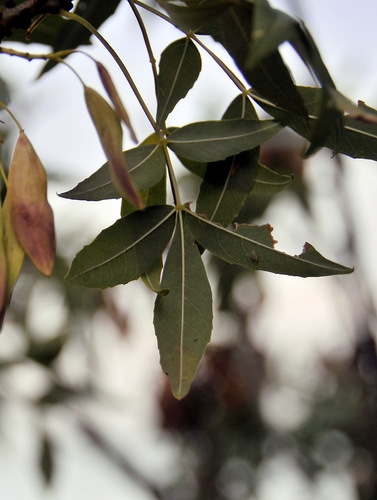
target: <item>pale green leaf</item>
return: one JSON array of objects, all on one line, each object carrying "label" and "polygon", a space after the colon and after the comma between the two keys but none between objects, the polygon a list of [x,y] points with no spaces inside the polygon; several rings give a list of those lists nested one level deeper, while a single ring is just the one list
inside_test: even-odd
[{"label": "pale green leaf", "polygon": [[275,135],[283,128],[273,120],[267,120],[263,121],[242,119],[216,121],[196,122],[175,130],[168,137],[168,145],[170,149],[178,155],[199,162],[211,162],[221,160],[238,153],[255,148]]},{"label": "pale green leaf", "polygon": [[165,263],[161,287],[169,290],[169,294],[157,296],[154,314],[154,322],[160,354],[162,368],[168,377],[175,397],[182,398],[187,394],[206,346],[209,341],[212,328],[212,302],[211,291],[199,251],[187,226],[185,213],[179,212],[177,224],[172,243]]},{"label": "pale green leaf", "polygon": [[159,73],[157,83],[157,124],[162,127],[167,117],[175,107],[179,100],[185,97],[196,81],[201,71],[201,57],[194,43],[187,37],[176,41],[169,45],[162,53],[159,68]]},{"label": "pale green leaf", "polygon": [[[165,160],[162,148],[155,144],[149,145],[142,145],[124,152],[126,163],[132,178],[135,184],[140,191],[145,190],[150,188],[160,181],[165,172]],[[119,198],[120,194],[113,184],[107,162],[89,177],[80,183],[74,188],[66,192],[59,194],[61,197],[78,200],[97,201],[106,199]]]},{"label": "pale green leaf", "polygon": [[151,267],[157,258],[161,256],[170,239],[174,226],[174,218],[175,208],[168,206],[154,206],[141,211],[135,212],[126,217],[120,219],[114,224],[100,233],[91,244],[84,247],[77,255],[72,263],[66,278],[69,282],[93,288],[103,288],[110,287],[137,279]]},{"label": "pale green leaf", "polygon": [[303,252],[298,256],[292,256],[274,249],[274,241],[271,234],[272,230],[270,225],[256,226],[244,224],[238,225],[235,230],[227,229],[191,212],[188,218],[191,231],[199,244],[230,264],[236,264],[254,270],[263,270],[278,274],[284,274],[303,277],[324,276],[351,273],[352,269],[328,260],[318,253],[310,244],[306,243]]}]

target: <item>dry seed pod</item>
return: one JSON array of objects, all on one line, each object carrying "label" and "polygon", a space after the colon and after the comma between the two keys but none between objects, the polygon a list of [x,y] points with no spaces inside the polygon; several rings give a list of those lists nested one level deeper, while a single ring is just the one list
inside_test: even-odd
[{"label": "dry seed pod", "polygon": [[47,201],[47,179],[45,171],[32,145],[23,131],[21,131],[15,147],[8,175],[8,187],[9,205],[12,227],[22,247],[33,263],[43,274],[50,275],[53,269],[55,254],[55,235],[53,213],[51,208]]},{"label": "dry seed pod", "polygon": [[117,91],[112,79],[109,73],[103,64],[97,61],[96,62],[97,69],[102,83],[120,119],[124,122],[128,129],[131,137],[134,142],[137,143],[137,138],[130,121],[130,119]]},{"label": "dry seed pod", "polygon": [[120,194],[139,209],[144,208],[141,198],[133,182],[126,165],[125,157],[122,151],[122,130],[119,118],[113,108],[94,90],[85,86],[85,98],[88,110],[96,129],[108,161],[112,181]]},{"label": "dry seed pod", "polygon": [[7,303],[7,278],[8,274],[7,269],[7,263],[5,247],[4,240],[4,229],[3,210],[0,203],[0,328],[3,321]]},{"label": "dry seed pod", "polygon": [[9,302],[14,286],[20,274],[24,259],[24,251],[15,233],[12,225],[9,202],[9,197],[7,194],[2,207],[3,219],[4,249],[7,261],[7,292],[8,302]]}]

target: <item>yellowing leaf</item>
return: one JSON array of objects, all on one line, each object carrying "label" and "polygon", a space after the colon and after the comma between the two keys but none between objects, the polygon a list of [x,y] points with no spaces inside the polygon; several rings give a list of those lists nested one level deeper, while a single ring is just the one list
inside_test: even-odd
[{"label": "yellowing leaf", "polygon": [[47,178],[43,166],[27,136],[21,131],[15,147],[9,171],[8,184],[9,207],[12,226],[19,242],[36,267],[45,275],[50,275],[53,268],[55,256],[55,236],[53,214],[52,210],[47,201]]},{"label": "yellowing leaf", "polygon": [[139,209],[143,209],[143,204],[139,194],[130,176],[122,150],[122,130],[119,118],[117,114],[114,110],[96,91],[88,87],[85,87],[85,98],[89,113],[95,126],[103,148],[109,163],[110,172],[113,183],[121,195],[133,204]]}]

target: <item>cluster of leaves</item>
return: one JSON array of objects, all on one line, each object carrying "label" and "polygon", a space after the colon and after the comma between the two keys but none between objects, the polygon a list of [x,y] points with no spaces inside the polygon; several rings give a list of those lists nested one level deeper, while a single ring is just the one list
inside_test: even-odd
[{"label": "cluster of leaves", "polygon": [[[159,0],[168,15],[136,0],[128,0],[147,40],[148,51],[154,56],[137,6],[144,8],[177,27],[184,35],[170,44],[161,54],[158,71],[154,68],[157,108],[155,117],[150,113],[136,88],[136,94],[153,128],[153,133],[135,148],[122,151],[121,117],[130,126],[111,79],[102,66],[97,65],[112,106],[93,90],[85,87],[86,102],[108,160],[95,173],[61,196],[69,199],[95,201],[122,197],[121,218],[101,233],[78,253],[71,265],[66,279],[71,283],[93,288],[107,288],[141,278],[156,294],[154,321],[163,370],[169,378],[173,394],[179,399],[187,394],[212,331],[212,294],[202,256],[205,249],[226,262],[252,270],[306,277],[350,273],[352,269],[330,261],[306,242],[301,255],[289,255],[275,249],[271,226],[233,225],[245,202],[257,194],[273,194],[290,185],[292,177],[279,175],[260,163],[260,146],[287,126],[308,140],[307,156],[324,146],[353,157],[377,159],[377,112],[361,103],[356,107],[338,92],[310,35],[304,25],[268,4],[267,0],[187,0],[183,3]],[[178,102],[186,97],[201,73],[201,55],[199,49],[207,51],[219,64],[238,89],[238,94],[228,107],[220,120],[191,123],[181,127],[167,126],[166,121]],[[279,52],[279,45],[289,41],[316,78],[319,86],[310,88],[296,86]],[[200,189],[194,204],[183,204],[171,157],[173,152],[182,165],[201,179]],[[243,82],[204,44],[200,35],[209,35],[224,46],[234,60],[243,77]],[[81,31],[63,47],[57,40],[49,40],[56,50],[76,48],[83,40]],[[61,15],[79,22],[96,34],[95,28],[74,14],[61,11]],[[253,103],[258,103],[273,119],[259,119]],[[114,56],[133,89],[135,85],[122,62]],[[170,183],[174,204],[167,205],[166,180]],[[106,41],[97,33],[101,41],[113,52]],[[109,2],[113,8],[120,2]]]}]

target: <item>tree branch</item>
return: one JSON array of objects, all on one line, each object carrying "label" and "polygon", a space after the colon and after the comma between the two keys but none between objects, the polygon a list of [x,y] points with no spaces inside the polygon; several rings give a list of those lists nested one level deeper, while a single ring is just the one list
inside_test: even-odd
[{"label": "tree branch", "polygon": [[26,30],[32,23],[32,19],[36,16],[51,14],[57,14],[61,9],[70,10],[73,6],[71,0],[26,0],[17,6],[13,0],[7,0],[4,6],[0,8],[0,41],[5,37],[11,37],[14,29],[22,29]]}]

